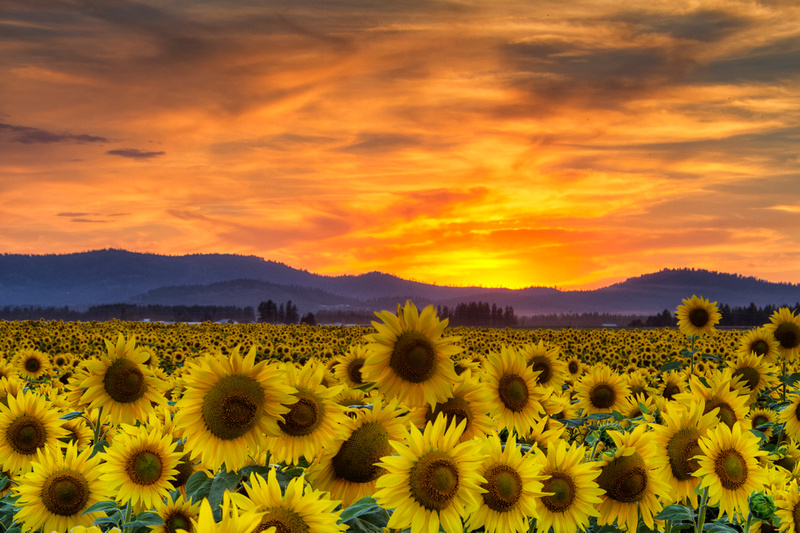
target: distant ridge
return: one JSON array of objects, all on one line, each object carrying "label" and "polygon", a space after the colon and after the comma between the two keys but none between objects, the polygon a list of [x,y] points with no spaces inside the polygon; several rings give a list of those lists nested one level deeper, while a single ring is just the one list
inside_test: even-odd
[{"label": "distant ridge", "polygon": [[0,306],[25,306],[86,308],[91,305],[122,303],[177,305],[220,305],[255,306],[268,299],[278,302],[291,300],[304,312],[328,308],[342,308],[372,310],[388,308],[411,297],[419,306],[430,304],[454,306],[466,301],[486,301],[502,307],[513,306],[517,315],[560,313],[597,313],[651,314],[675,309],[682,299],[697,294],[731,306],[793,305],[800,300],[800,284],[766,282],[756,278],[697,269],[668,269],[632,278],[600,289],[566,291],[543,287],[516,289],[441,286],[406,280],[389,274],[372,272],[360,275],[324,276],[254,256],[227,254],[201,254],[170,256],[107,249],[69,254],[51,255],[4,254],[0,256]]}]

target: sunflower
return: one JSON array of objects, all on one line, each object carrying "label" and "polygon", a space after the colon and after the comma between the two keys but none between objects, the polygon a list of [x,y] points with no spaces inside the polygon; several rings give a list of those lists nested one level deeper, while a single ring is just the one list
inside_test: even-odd
[{"label": "sunflower", "polygon": [[105,461],[101,467],[102,474],[101,479],[109,489],[116,494],[116,500],[121,503],[130,502],[135,510],[140,511],[151,508],[168,495],[169,491],[174,489],[172,482],[178,472],[177,467],[182,455],[176,448],[177,444],[172,442],[171,436],[163,434],[160,425],[147,427],[140,426],[119,432],[105,454]]},{"label": "sunflower", "polygon": [[441,526],[446,533],[459,533],[463,532],[462,519],[474,513],[479,506],[480,495],[485,490],[480,485],[488,481],[477,473],[486,456],[481,451],[482,444],[478,439],[459,443],[465,422],[448,428],[445,416],[438,416],[435,422],[427,424],[423,433],[410,424],[405,443],[394,442],[390,443],[398,455],[385,456],[377,465],[385,469],[386,473],[378,479],[374,496],[378,504],[385,509],[395,509],[386,527],[396,529],[410,528],[410,533],[435,532]]},{"label": "sunflower", "polygon": [[227,490],[223,495],[222,515],[220,522],[216,522],[208,498],[201,500],[198,518],[191,523],[193,533],[254,533],[261,522],[264,513],[250,510],[240,514],[238,506],[232,503],[230,494]]},{"label": "sunflower", "polygon": [[774,338],[779,344],[778,349],[782,357],[788,361],[793,361],[800,352],[800,316],[796,316],[795,312],[786,307],[784,307],[775,311],[770,318],[770,323],[765,325],[764,328],[771,332]]},{"label": "sunflower", "polygon": [[[92,429],[88,427],[86,421],[82,418],[76,418],[69,420],[62,420],[61,423],[62,427],[66,430],[67,436],[61,441],[64,443],[73,443],[81,450],[91,445],[94,437]],[[62,445],[62,449],[67,446]]]},{"label": "sunflower", "polygon": [[567,380],[572,383],[579,379],[585,370],[584,365],[580,358],[580,357],[573,355],[566,360]]},{"label": "sunflower", "polygon": [[337,434],[340,426],[346,418],[342,407],[330,400],[343,389],[344,385],[328,388],[320,385],[326,369],[321,365],[306,364],[300,371],[291,363],[285,365],[287,383],[297,389],[291,401],[284,406],[290,410],[283,415],[284,420],[278,422],[280,436],[267,438],[264,446],[269,449],[275,461],[297,464],[301,456],[310,462]]},{"label": "sunflower", "polygon": [[260,532],[272,528],[281,533],[338,533],[348,528],[347,524],[338,524],[341,510],[335,511],[340,502],[328,498],[327,493],[312,489],[306,482],[302,475],[291,480],[286,487],[285,493],[281,496],[281,488],[277,480],[276,471],[273,467],[269,472],[266,480],[257,473],[251,474],[250,485],[244,484],[249,499],[241,504],[242,509],[264,513],[256,530]]},{"label": "sunflower", "polygon": [[785,425],[784,428],[785,432],[792,438],[800,440],[800,394],[796,394],[790,404],[778,413],[778,420]]},{"label": "sunflower", "polygon": [[774,376],[779,373],[779,370],[765,359],[763,355],[758,355],[753,352],[746,354],[737,354],[736,361],[730,368],[732,372],[732,378],[743,382],[750,392],[749,403],[754,402],[762,390],[772,387],[776,385],[777,380]]},{"label": "sunflower", "polygon": [[778,424],[778,413],[770,408],[765,408],[757,407],[756,404],[751,404],[747,417],[749,419],[752,429],[760,431],[764,434],[767,439],[772,438],[774,425]]},{"label": "sunflower", "polygon": [[153,533],[178,533],[178,530],[184,530],[188,533],[194,533],[193,522],[198,521],[200,504],[198,503],[193,503],[191,499],[187,502],[182,494],[175,491],[170,493],[170,496],[159,502],[154,507],[154,511],[163,521],[165,525],[153,527]]},{"label": "sunflower", "polygon": [[426,403],[432,405],[447,399],[457,378],[451,357],[461,352],[462,348],[454,343],[459,337],[441,337],[449,320],[439,321],[432,305],[427,307],[420,314],[412,302],[407,301],[405,306],[398,310],[398,316],[386,310],[374,313],[385,323],[371,322],[378,333],[365,335],[366,347],[371,352],[361,369],[362,376],[368,381],[373,382],[390,398],[397,398],[412,407],[420,406]]},{"label": "sunflower", "polygon": [[780,531],[785,531],[789,533],[795,533],[800,530],[800,489],[798,486],[798,480],[795,479],[790,482],[787,490],[776,493],[774,498],[774,502],[777,508],[775,512],[776,516],[780,519]]},{"label": "sunflower", "polygon": [[183,432],[186,438],[186,448],[191,450],[191,458],[201,457],[204,464],[215,470],[224,463],[229,471],[238,470],[248,462],[248,449],[256,449],[263,435],[277,436],[281,433],[278,422],[297,398],[291,395],[297,390],[287,384],[278,364],[265,361],[255,364],[255,346],[242,358],[237,345],[226,358],[221,352],[193,360],[189,365],[185,393],[176,405],[177,409],[174,419],[175,426]]},{"label": "sunflower", "polygon": [[555,422],[547,415],[536,420],[529,430],[519,433],[517,441],[519,443],[529,445],[543,452],[546,451],[548,442],[561,439],[567,428],[561,423]]},{"label": "sunflower", "polygon": [[537,530],[548,532],[552,528],[554,533],[574,533],[580,530],[585,530],[591,518],[599,516],[597,507],[601,502],[601,496],[604,491],[598,486],[596,479],[599,474],[596,462],[584,462],[584,448],[578,443],[569,444],[563,440],[547,442],[547,452],[544,458],[541,471],[543,485],[542,489],[543,495],[536,497],[537,511]]},{"label": "sunflower", "polygon": [[37,452],[36,460],[32,463],[33,469],[18,480],[19,484],[15,491],[19,498],[15,505],[18,509],[15,520],[23,524],[23,531],[38,530],[64,532],[76,526],[90,526],[99,513],[85,513],[86,509],[97,502],[108,500],[108,495],[105,488],[99,479],[99,465],[101,458],[101,453],[91,457],[92,451],[89,447],[78,454],[76,446],[70,444],[62,455],[61,449],[46,448]]},{"label": "sunflower", "polygon": [[102,408],[110,419],[112,424],[128,423],[133,424],[138,420],[145,420],[148,414],[152,412],[153,405],[166,403],[163,393],[169,386],[155,377],[152,372],[144,363],[150,355],[135,346],[135,336],[127,340],[120,333],[116,345],[105,339],[107,354],[86,363],[88,374],[78,385],[83,391],[80,402],[91,408]]},{"label": "sunflower", "polygon": [[665,458],[667,463],[663,478],[667,480],[672,489],[660,495],[668,503],[688,503],[692,508],[697,508],[697,497],[695,489],[700,481],[692,475],[699,465],[695,458],[701,451],[697,441],[719,423],[717,418],[713,412],[703,414],[700,404],[692,403],[687,405],[680,405],[662,413],[662,424],[652,423],[650,424],[655,433],[654,441],[660,457]]},{"label": "sunflower", "polygon": [[709,505],[717,506],[732,520],[736,514],[742,514],[745,519],[749,515],[748,498],[753,491],[760,491],[767,480],[767,474],[757,461],[760,456],[765,456],[767,452],[759,449],[760,439],[749,431],[743,430],[740,424],[734,424],[732,429],[726,424],[718,424],[717,428],[700,437],[698,443],[703,453],[696,456],[699,466],[691,475],[701,479],[700,488],[708,488]]},{"label": "sunflower", "polygon": [[778,362],[778,357],[780,353],[779,348],[780,344],[770,330],[764,327],[759,328],[755,328],[746,332],[740,339],[736,355],[748,355],[751,353],[761,356],[769,363],[774,364]]},{"label": "sunflower", "polygon": [[19,376],[26,380],[39,380],[44,378],[52,367],[50,357],[44,352],[34,349],[22,349],[17,353],[12,362],[16,369]]},{"label": "sunflower", "polygon": [[735,388],[739,380],[734,381],[731,369],[727,368],[721,371],[714,372],[708,379],[702,380],[697,376],[691,376],[689,382],[690,392],[681,393],[675,396],[676,400],[684,404],[702,401],[704,405],[704,414],[715,410],[720,421],[731,427],[737,423],[748,425],[749,423],[747,418],[749,393],[746,387],[742,387],[744,394]]},{"label": "sunflower", "polygon": [[536,458],[535,454],[522,454],[512,433],[508,438],[504,447],[498,435],[491,435],[484,443],[483,452],[490,454],[477,472],[487,480],[482,486],[485,491],[481,496],[482,504],[469,518],[467,523],[468,531],[483,527],[488,533],[501,532],[511,532],[522,533],[528,531],[528,519],[537,517],[535,497],[543,495],[542,488],[541,461]]},{"label": "sunflower", "polygon": [[605,455],[601,463],[601,472],[597,479],[598,485],[606,492],[598,508],[600,514],[598,525],[612,524],[616,521],[617,528],[635,532],[639,518],[652,530],[654,526],[654,516],[663,508],[659,496],[668,493],[670,488],[660,474],[664,464],[657,459],[657,450],[650,434],[646,434],[648,425],[642,424],[635,427],[633,431],[624,434],[612,429],[606,432],[616,445],[616,449],[613,455]]},{"label": "sunflower", "polygon": [[681,332],[687,336],[700,336],[707,333],[713,333],[715,330],[715,325],[720,322],[721,316],[717,306],[717,302],[711,302],[705,298],[693,295],[691,299],[682,299],[682,305],[678,305],[675,316],[678,320],[678,326]]},{"label": "sunflower", "polygon": [[548,346],[541,340],[536,344],[529,343],[522,346],[519,350],[525,358],[528,364],[535,372],[539,372],[536,379],[537,384],[551,388],[560,391],[568,375],[567,366],[564,362],[559,359],[560,350],[558,346]]},{"label": "sunflower", "polygon": [[67,432],[61,425],[60,412],[52,406],[51,402],[37,394],[28,390],[22,390],[15,397],[9,394],[6,398],[8,405],[0,404],[0,469],[14,473],[24,473],[29,471],[38,451],[51,450],[55,453],[60,451],[61,440],[67,436]]},{"label": "sunflower", "polygon": [[335,378],[340,382],[345,384],[352,388],[359,387],[365,384],[362,374],[362,368],[367,359],[368,353],[364,345],[356,344],[349,347],[347,353],[335,359],[334,374]]},{"label": "sunflower", "polygon": [[392,454],[391,441],[402,441],[405,433],[401,411],[397,409],[397,401],[395,400],[384,406],[380,398],[375,398],[371,409],[355,409],[356,418],[341,423],[338,437],[327,445],[323,451],[308,468],[307,473],[309,480],[316,486],[331,493],[331,497],[341,501],[345,508],[364,497],[374,494],[376,481],[386,471],[375,464],[383,457]]},{"label": "sunflower", "polygon": [[599,365],[590,369],[575,385],[574,391],[578,399],[577,408],[583,411],[583,416],[596,413],[610,413],[620,408],[628,395],[629,391],[624,378],[612,370],[606,365]]},{"label": "sunflower", "polygon": [[447,417],[448,425],[458,425],[462,420],[466,420],[466,426],[460,440],[463,441],[470,440],[475,437],[483,437],[492,431],[495,425],[493,420],[488,415],[492,407],[490,394],[486,387],[477,380],[473,378],[470,370],[465,370],[459,377],[453,388],[452,395],[443,402],[438,402],[433,406],[427,405],[413,409],[409,415],[409,420],[419,428],[424,428],[428,422],[433,422],[441,413]]}]

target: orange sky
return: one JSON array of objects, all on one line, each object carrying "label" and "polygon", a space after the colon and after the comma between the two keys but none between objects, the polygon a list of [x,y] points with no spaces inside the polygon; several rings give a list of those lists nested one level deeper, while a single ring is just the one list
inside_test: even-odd
[{"label": "orange sky", "polygon": [[800,9],[795,1],[730,1],[508,2],[240,1],[151,1],[5,0],[0,7],[0,253],[65,253],[109,247],[171,255],[208,252],[256,255],[321,274],[359,273],[377,270],[412,279],[450,285],[596,287],[666,267],[694,267],[800,283]]}]

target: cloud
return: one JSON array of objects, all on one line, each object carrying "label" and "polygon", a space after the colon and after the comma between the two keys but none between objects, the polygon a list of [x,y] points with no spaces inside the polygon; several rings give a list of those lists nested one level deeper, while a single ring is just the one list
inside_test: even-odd
[{"label": "cloud", "polygon": [[149,159],[166,154],[164,151],[145,151],[137,149],[127,148],[129,149],[116,149],[107,151],[106,154],[124,157],[134,159]]},{"label": "cloud", "polygon": [[85,134],[59,133],[49,131],[33,127],[14,125],[4,123],[0,123],[0,141],[6,136],[2,134],[6,132],[10,138],[6,141],[27,144],[45,144],[66,142],[71,143],[106,143],[110,141],[104,137]]}]

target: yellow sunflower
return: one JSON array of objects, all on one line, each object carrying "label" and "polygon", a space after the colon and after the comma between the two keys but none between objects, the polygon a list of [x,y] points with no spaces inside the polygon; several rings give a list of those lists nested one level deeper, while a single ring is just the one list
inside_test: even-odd
[{"label": "yellow sunflower", "polygon": [[154,511],[164,522],[164,526],[157,526],[153,527],[153,533],[178,533],[178,530],[184,530],[188,533],[195,533],[193,523],[199,519],[200,503],[192,503],[191,499],[187,502],[182,494],[172,492],[170,496],[155,505]]},{"label": "yellow sunflower", "polygon": [[356,344],[349,347],[347,353],[338,357],[335,359],[334,374],[335,378],[340,382],[345,384],[352,388],[359,387],[365,384],[362,374],[362,368],[367,359],[368,353],[364,345]]},{"label": "yellow sunflower", "polygon": [[177,443],[173,443],[170,435],[164,435],[159,425],[147,427],[140,426],[119,432],[105,452],[105,461],[101,467],[102,474],[101,479],[116,496],[116,501],[123,503],[129,502],[137,512],[151,508],[169,494],[174,488],[171,482],[178,473],[177,467],[182,455],[176,448]]},{"label": "yellow sunflower", "polygon": [[631,531],[635,533],[639,518],[652,530],[654,526],[654,517],[663,508],[659,496],[670,493],[670,487],[662,478],[660,471],[664,465],[657,457],[657,451],[652,438],[653,434],[647,432],[647,424],[640,424],[627,434],[612,430],[606,432],[616,444],[616,449],[613,455],[605,455],[600,466],[601,472],[597,479],[598,485],[606,492],[598,508],[599,514],[598,525],[616,524],[619,529]]},{"label": "yellow sunflower", "polygon": [[458,443],[465,422],[448,428],[445,417],[440,415],[433,423],[427,424],[423,433],[410,424],[405,443],[390,442],[397,455],[386,456],[377,464],[387,472],[378,479],[374,496],[378,504],[385,509],[395,509],[386,527],[396,529],[410,528],[410,533],[435,532],[442,527],[446,533],[463,533],[462,519],[474,513],[479,506],[479,499],[484,490],[480,485],[488,481],[476,472],[486,457],[481,451],[482,442],[476,440]]},{"label": "yellow sunflower", "polygon": [[86,421],[82,418],[76,418],[69,420],[62,420],[61,426],[67,431],[66,437],[61,441],[65,443],[62,448],[66,447],[66,443],[74,442],[80,451],[91,445],[94,435],[92,429],[88,427]]},{"label": "yellow sunflower", "polygon": [[250,485],[244,484],[248,497],[241,505],[242,509],[264,513],[256,530],[263,531],[272,528],[281,533],[338,533],[348,528],[347,524],[338,524],[341,510],[335,511],[340,502],[328,498],[327,493],[312,489],[305,481],[304,476],[293,478],[288,484],[283,495],[278,483],[275,469],[270,469],[266,480],[255,472],[250,478]]},{"label": "yellow sunflower", "polygon": [[217,469],[224,463],[229,471],[237,470],[247,464],[249,450],[256,450],[263,435],[274,436],[281,435],[278,423],[296,398],[292,395],[297,390],[285,383],[284,375],[277,363],[269,363],[265,360],[255,364],[255,346],[242,358],[237,345],[226,358],[221,352],[196,359],[189,363],[185,393],[176,405],[177,411],[174,417],[174,425],[185,433],[186,449],[190,450],[191,458],[201,457],[204,464],[210,468]]},{"label": "yellow sunflower", "polygon": [[628,395],[629,391],[624,378],[606,365],[597,365],[584,374],[575,386],[574,391],[578,399],[577,408],[583,412],[583,416],[596,413],[610,413],[621,408],[625,399]]},{"label": "yellow sunflower", "polygon": [[424,428],[428,422],[433,422],[441,413],[447,417],[448,425],[458,425],[462,420],[466,420],[466,425],[460,441],[470,440],[475,437],[483,437],[493,431],[495,425],[494,420],[486,414],[491,411],[492,406],[490,393],[485,386],[473,377],[470,370],[465,370],[459,377],[454,386],[451,396],[444,402],[438,402],[433,406],[427,405],[411,410],[408,419],[419,428]]},{"label": "yellow sunflower", "polygon": [[697,495],[695,490],[700,480],[692,475],[699,465],[695,456],[701,453],[698,440],[718,424],[718,420],[713,412],[703,414],[701,404],[693,403],[685,405],[679,405],[667,411],[662,412],[662,424],[650,423],[655,434],[654,441],[660,457],[666,458],[665,478],[672,489],[660,495],[666,503],[686,503],[693,508],[697,508]]},{"label": "yellow sunflower", "polygon": [[18,375],[25,380],[37,380],[44,379],[52,366],[49,355],[41,351],[34,349],[21,349],[15,356],[12,363],[17,370]]},{"label": "yellow sunflower", "polygon": [[778,421],[784,424],[786,434],[795,439],[800,441],[800,394],[795,394],[793,399],[789,405],[778,413]]},{"label": "yellow sunflower", "polygon": [[[778,423],[778,413],[770,408],[763,408],[759,407],[755,404],[751,404],[747,417],[749,419],[751,428],[763,432],[768,440],[773,434],[773,428],[774,425]],[[773,424],[773,426],[764,427],[767,424]]]},{"label": "yellow sunflower", "polygon": [[678,305],[675,316],[678,320],[678,326],[681,332],[688,336],[700,336],[707,333],[713,333],[721,318],[716,302],[711,302],[705,298],[693,295],[691,299],[682,299],[682,305]]},{"label": "yellow sunflower", "polygon": [[800,530],[800,489],[798,486],[798,480],[795,479],[790,482],[786,490],[776,493],[774,497],[774,502],[776,506],[775,514],[780,520],[780,531],[791,533],[795,533]]},{"label": "yellow sunflower", "polygon": [[254,533],[261,522],[263,513],[254,510],[250,510],[240,514],[239,509],[236,505],[231,503],[230,493],[226,491],[223,496],[222,516],[220,522],[216,522],[208,499],[204,498],[200,504],[200,508],[197,520],[192,520],[192,533]]},{"label": "yellow sunflower", "polygon": [[737,355],[747,355],[754,353],[759,356],[763,356],[765,361],[772,364],[777,363],[780,352],[779,349],[780,344],[769,329],[762,327],[752,329],[743,334],[739,342],[739,346],[737,350]]},{"label": "yellow sunflower", "polygon": [[793,361],[800,352],[800,316],[796,316],[795,312],[786,307],[784,307],[775,311],[770,318],[770,323],[764,326],[767,330],[771,332],[774,338],[779,344],[778,349],[782,357],[788,361]]},{"label": "yellow sunflower", "polygon": [[405,434],[404,421],[401,417],[403,411],[397,409],[397,400],[393,401],[384,406],[380,398],[375,398],[371,409],[355,409],[356,418],[341,423],[338,437],[327,445],[323,451],[308,468],[307,473],[310,482],[322,490],[329,491],[333,499],[342,500],[343,507],[348,507],[353,503],[366,496],[371,496],[375,491],[376,480],[386,472],[375,464],[383,457],[392,454],[391,441],[402,441]]},{"label": "yellow sunflower", "polygon": [[546,451],[548,442],[555,441],[562,438],[566,430],[565,426],[547,416],[535,420],[533,426],[527,431],[518,433],[517,443],[526,444],[537,449],[542,452]]},{"label": "yellow sunflower", "polygon": [[409,300],[396,316],[387,310],[374,313],[385,323],[371,322],[378,332],[364,336],[370,354],[361,369],[362,377],[370,382],[375,382],[388,398],[396,398],[412,407],[445,401],[451,392],[453,383],[457,377],[451,357],[461,352],[463,348],[453,343],[460,337],[443,337],[442,334],[449,320],[439,321],[431,304],[420,313]]},{"label": "yellow sunflower", "polygon": [[0,404],[0,469],[14,473],[24,473],[29,471],[38,451],[47,451],[60,452],[61,439],[66,438],[67,432],[61,425],[60,412],[52,406],[51,402],[30,390],[22,390],[16,396],[8,395],[6,399],[9,405]]},{"label": "yellow sunflower", "polygon": [[566,360],[566,367],[568,376],[567,379],[570,383],[574,383],[578,379],[579,379],[585,370],[585,366],[581,360],[580,357],[573,355]]},{"label": "yellow sunflower", "polygon": [[267,437],[264,445],[270,452],[275,461],[297,464],[301,456],[310,461],[338,434],[340,426],[346,418],[342,408],[331,400],[345,387],[341,385],[330,388],[320,385],[326,371],[323,365],[306,364],[300,371],[291,362],[285,366],[286,382],[297,389],[287,407],[289,411],[283,415],[283,421],[279,421],[280,437]]},{"label": "yellow sunflower", "polygon": [[676,400],[684,404],[693,403],[701,401],[704,403],[704,414],[715,410],[720,421],[731,427],[737,423],[748,425],[749,421],[746,417],[748,410],[749,390],[743,386],[743,394],[735,388],[740,380],[733,381],[732,371],[729,367],[721,371],[715,371],[705,382],[696,376],[691,376],[689,380],[690,391],[675,395]]},{"label": "yellow sunflower", "polygon": [[578,443],[569,444],[563,440],[547,442],[547,454],[543,461],[541,472],[543,479],[542,496],[536,497],[537,509],[537,531],[549,532],[552,527],[553,533],[573,533],[587,528],[591,517],[599,517],[597,507],[601,502],[601,496],[604,492],[597,484],[596,479],[599,474],[596,462],[584,462],[584,448]]},{"label": "yellow sunflower", "polygon": [[518,349],[534,372],[539,372],[536,379],[537,384],[560,391],[568,375],[567,364],[559,359],[560,347],[553,345],[546,345],[541,339],[538,344],[528,343]]},{"label": "yellow sunflower", "polygon": [[90,458],[92,450],[88,448],[79,454],[76,447],[71,443],[63,454],[59,448],[39,450],[32,470],[19,479],[19,484],[15,491],[19,498],[15,505],[18,511],[14,518],[23,525],[23,531],[38,530],[64,532],[76,526],[90,526],[99,513],[84,514],[87,508],[98,502],[107,500],[108,496],[105,488],[99,480],[99,465],[102,453]]},{"label": "yellow sunflower", "polygon": [[144,363],[149,357],[149,353],[141,350],[135,346],[135,336],[127,340],[120,333],[115,344],[105,339],[107,354],[101,356],[99,360],[93,359],[86,362],[88,376],[80,382],[79,388],[83,390],[80,402],[88,404],[89,408],[102,408],[113,424],[127,423],[134,424],[138,420],[145,420],[152,411],[154,405],[167,403],[162,393],[169,386],[155,377],[150,369]]},{"label": "yellow sunflower", "polygon": [[759,449],[760,439],[749,431],[743,430],[741,424],[734,424],[732,429],[723,423],[700,438],[698,442],[702,453],[696,456],[699,466],[692,475],[701,479],[700,488],[708,488],[708,505],[717,506],[733,521],[735,515],[740,514],[745,518],[749,515],[748,498],[753,491],[760,491],[767,480],[767,474],[759,464],[758,458],[768,453]]},{"label": "yellow sunflower", "polygon": [[521,434],[527,433],[537,420],[547,414],[543,402],[552,394],[552,390],[538,386],[536,380],[537,372],[527,365],[524,356],[512,347],[503,345],[500,352],[491,352],[488,358],[484,378],[486,388],[490,391],[491,408],[490,415],[497,420],[498,429],[506,428],[510,431],[516,431]]},{"label": "yellow sunflower", "polygon": [[482,503],[478,509],[469,516],[467,523],[468,531],[482,527],[488,533],[505,532],[527,533],[529,527],[528,520],[537,518],[536,497],[543,497],[541,480],[545,478],[540,473],[542,463],[534,453],[523,455],[517,445],[514,435],[510,435],[504,445],[498,435],[494,434],[484,441],[484,453],[490,454],[477,473],[487,480],[482,486],[485,491],[481,496]]},{"label": "yellow sunflower", "polygon": [[750,395],[748,403],[754,402],[762,390],[773,387],[777,384],[777,378],[774,376],[779,373],[779,369],[767,361],[762,355],[758,355],[753,352],[746,354],[737,354],[736,361],[730,368],[732,372],[732,379],[737,379],[743,383],[748,388]]}]

